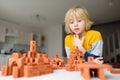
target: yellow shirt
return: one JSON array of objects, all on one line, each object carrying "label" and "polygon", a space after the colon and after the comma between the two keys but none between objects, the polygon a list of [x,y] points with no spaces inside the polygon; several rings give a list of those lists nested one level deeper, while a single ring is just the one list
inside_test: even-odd
[{"label": "yellow shirt", "polygon": [[[84,38],[83,47],[84,47],[86,51],[91,52],[89,53],[94,54],[98,56],[101,56],[102,52],[103,44],[102,46],[103,43],[101,33],[98,31],[92,30],[90,30],[85,33]],[[69,53],[68,52],[75,49],[75,46],[73,44],[74,35],[72,34],[70,34],[66,36],[65,39],[65,48],[68,55]]]}]

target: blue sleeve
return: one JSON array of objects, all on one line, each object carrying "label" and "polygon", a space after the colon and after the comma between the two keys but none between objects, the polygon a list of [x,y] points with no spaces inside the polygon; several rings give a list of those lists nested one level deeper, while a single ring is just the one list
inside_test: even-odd
[{"label": "blue sleeve", "polygon": [[93,43],[92,44],[91,49],[86,51],[89,53],[97,56],[102,56],[103,46],[103,41],[101,40],[99,40]]},{"label": "blue sleeve", "polygon": [[94,59],[98,57],[99,57],[101,56],[97,56],[93,54],[91,54],[87,52],[85,52],[84,57],[87,62],[88,60],[89,55],[90,56],[95,58]]}]

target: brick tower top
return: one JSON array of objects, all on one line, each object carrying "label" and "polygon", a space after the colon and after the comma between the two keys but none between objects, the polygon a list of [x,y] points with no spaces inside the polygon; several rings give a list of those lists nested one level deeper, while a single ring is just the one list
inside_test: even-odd
[{"label": "brick tower top", "polygon": [[32,52],[36,52],[36,41],[35,40],[31,40],[30,45],[30,51]]},{"label": "brick tower top", "polygon": [[35,40],[31,40],[30,43],[30,50],[29,50],[27,55],[28,55],[29,58],[35,58],[37,52],[36,51],[36,41]]}]

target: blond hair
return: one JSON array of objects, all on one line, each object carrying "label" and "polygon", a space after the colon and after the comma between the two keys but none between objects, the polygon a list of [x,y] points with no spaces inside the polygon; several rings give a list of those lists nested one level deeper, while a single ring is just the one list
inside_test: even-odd
[{"label": "blond hair", "polygon": [[65,30],[67,34],[72,34],[72,32],[69,27],[70,19],[73,19],[74,16],[79,17],[85,21],[86,23],[86,30],[88,30],[92,27],[90,26],[94,23],[89,19],[89,17],[88,13],[86,9],[78,6],[74,6],[76,7],[73,7],[67,11],[67,14],[66,12],[64,23],[65,21]]}]

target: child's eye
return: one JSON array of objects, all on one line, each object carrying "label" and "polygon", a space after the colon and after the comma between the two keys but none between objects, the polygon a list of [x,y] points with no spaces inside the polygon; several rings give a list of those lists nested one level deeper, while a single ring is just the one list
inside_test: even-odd
[{"label": "child's eye", "polygon": [[78,22],[81,22],[83,20],[78,20]]},{"label": "child's eye", "polygon": [[73,24],[75,22],[71,21],[70,24]]}]

